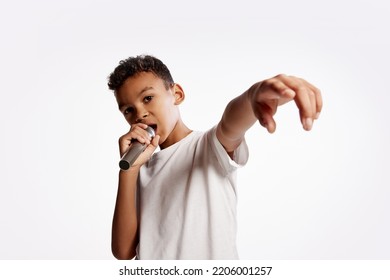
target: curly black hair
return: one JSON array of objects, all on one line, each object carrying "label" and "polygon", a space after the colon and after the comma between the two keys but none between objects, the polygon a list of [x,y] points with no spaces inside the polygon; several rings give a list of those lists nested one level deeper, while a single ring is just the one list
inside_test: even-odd
[{"label": "curly black hair", "polygon": [[108,80],[108,87],[115,92],[121,87],[127,78],[132,77],[142,72],[151,72],[163,80],[167,90],[174,82],[169,70],[163,62],[157,58],[149,55],[140,55],[135,57],[130,57],[124,60],[121,60],[118,65],[113,72],[109,75]]}]

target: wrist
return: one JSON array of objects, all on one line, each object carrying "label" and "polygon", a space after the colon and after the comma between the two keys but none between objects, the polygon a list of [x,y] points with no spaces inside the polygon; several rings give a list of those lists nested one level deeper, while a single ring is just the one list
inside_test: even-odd
[{"label": "wrist", "polygon": [[141,166],[139,165],[134,165],[132,166],[128,169],[126,170],[120,169],[119,174],[122,176],[131,176],[138,175]]},{"label": "wrist", "polygon": [[245,93],[248,101],[251,103],[255,100],[255,96],[259,89],[261,85],[261,82],[260,82],[253,84]]}]

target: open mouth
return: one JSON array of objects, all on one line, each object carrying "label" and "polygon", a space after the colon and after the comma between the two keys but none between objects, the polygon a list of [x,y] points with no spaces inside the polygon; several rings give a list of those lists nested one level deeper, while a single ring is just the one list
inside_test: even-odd
[{"label": "open mouth", "polygon": [[152,125],[148,125],[152,128],[154,128],[152,129],[156,132],[157,129],[157,125],[155,124],[150,124]]}]

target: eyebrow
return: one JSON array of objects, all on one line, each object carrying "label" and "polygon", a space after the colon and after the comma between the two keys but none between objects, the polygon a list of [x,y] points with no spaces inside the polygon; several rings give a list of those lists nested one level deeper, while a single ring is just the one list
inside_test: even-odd
[{"label": "eyebrow", "polygon": [[[147,86],[144,88],[137,94],[137,98],[145,92],[149,90],[154,89],[152,86]],[[118,103],[119,110],[120,110],[127,104],[120,103],[119,105]]]},{"label": "eyebrow", "polygon": [[155,89],[151,86],[147,87],[149,86],[147,86],[139,92],[137,96],[137,97],[146,91],[153,89]]}]

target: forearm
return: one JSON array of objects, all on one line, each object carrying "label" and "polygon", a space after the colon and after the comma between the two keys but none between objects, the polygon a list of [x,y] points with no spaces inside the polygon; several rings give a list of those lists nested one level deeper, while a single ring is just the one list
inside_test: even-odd
[{"label": "forearm", "polygon": [[246,131],[256,122],[256,118],[253,112],[252,106],[250,100],[251,96],[250,96],[249,90],[242,94],[231,101],[230,101],[225,110],[221,120],[217,128],[217,137],[221,143],[228,152],[234,151],[239,145],[243,139]]},{"label": "forearm", "polygon": [[138,169],[131,169],[127,171],[120,171],[117,197],[114,214],[112,228],[112,254],[118,259],[132,259],[135,255],[138,242],[138,223],[136,205],[136,184],[138,176]]}]

